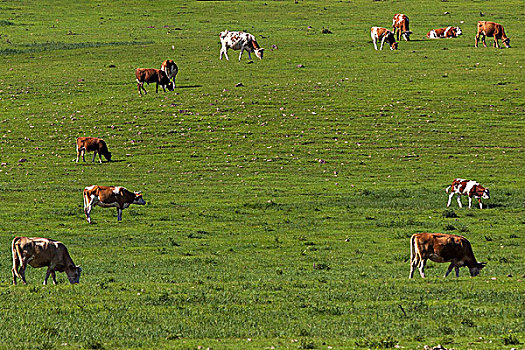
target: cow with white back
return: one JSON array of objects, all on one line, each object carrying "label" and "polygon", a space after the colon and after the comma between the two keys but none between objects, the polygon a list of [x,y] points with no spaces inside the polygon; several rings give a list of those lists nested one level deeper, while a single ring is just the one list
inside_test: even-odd
[{"label": "cow with white back", "polygon": [[481,199],[490,199],[490,194],[489,189],[482,186],[477,182],[475,181],[457,178],[453,180],[452,184],[445,189],[446,193],[450,192],[447,207],[449,207],[452,199],[454,195],[457,195],[457,201],[460,208],[462,208],[461,195],[465,195],[468,196],[469,206],[470,210],[472,203],[472,197],[478,199],[479,204],[479,208],[482,209],[482,204]]},{"label": "cow with white back", "polygon": [[408,17],[404,14],[395,14],[393,18],[392,26],[393,28],[393,32],[396,36],[397,41],[401,40],[401,35],[405,41],[409,41],[410,39],[410,34],[413,34],[412,33],[409,29],[409,21]]},{"label": "cow with white back", "polygon": [[161,65],[161,70],[167,75],[168,79],[172,79],[173,83],[173,87],[177,86],[176,85],[175,80],[176,76],[178,73],[178,67],[174,61],[172,60],[165,60]]},{"label": "cow with white back", "polygon": [[90,214],[93,206],[97,205],[104,208],[109,207],[117,207],[118,221],[122,221],[122,210],[129,207],[132,204],[144,205],[146,203],[140,192],[132,192],[121,186],[101,186],[93,185],[85,188],[83,192],[84,210],[88,223],[91,223],[91,219]]},{"label": "cow with white back", "polygon": [[372,38],[375,50],[379,50],[377,48],[377,41],[380,40],[381,42],[380,50],[382,50],[385,41],[387,41],[389,44],[391,50],[395,50],[398,48],[398,44],[395,39],[394,34],[389,30],[385,28],[381,27],[372,27],[371,30],[371,38]]},{"label": "cow with white back", "polygon": [[494,37],[494,47],[500,48],[499,44],[498,39],[502,40],[506,48],[510,48],[510,38],[507,37],[504,30],[504,27],[500,24],[494,22],[486,21],[479,21],[477,27],[477,33],[475,39],[475,47],[479,47],[478,46],[479,37],[482,36],[482,42],[485,48],[487,46],[485,40],[486,36],[490,37]]},{"label": "cow with white back", "polygon": [[93,163],[98,152],[99,158],[99,162],[102,163],[102,155],[108,160],[106,161],[111,161],[111,152],[109,152],[107,145],[103,139],[91,137],[78,137],[76,141],[76,145],[77,155],[76,162],[78,162],[80,155],[85,163],[85,152],[94,152],[92,161]]},{"label": "cow with white back", "polygon": [[428,259],[438,263],[450,263],[444,277],[447,277],[454,267],[456,273],[456,277],[459,277],[459,268],[463,266],[468,267],[472,277],[477,276],[487,263],[477,262],[474,256],[470,242],[464,237],[455,235],[439,233],[419,233],[412,235],[410,242],[410,249],[411,255],[410,262],[411,266],[409,278],[413,278],[414,271],[417,267],[422,278],[425,278],[424,269]]},{"label": "cow with white back", "polygon": [[428,32],[426,36],[430,39],[449,38],[456,38],[460,35],[462,35],[462,32],[460,27],[454,27],[450,26],[445,28],[434,29]]},{"label": "cow with white back", "polygon": [[16,277],[20,278],[24,284],[27,284],[25,277],[25,271],[28,264],[35,268],[48,267],[43,284],[46,285],[49,277],[51,274],[53,284],[57,284],[55,271],[61,272],[65,272],[71,284],[79,283],[80,275],[82,270],[80,266],[76,266],[71,258],[67,249],[61,242],[45,238],[14,237],[11,246],[12,250],[13,266],[12,270],[13,284],[16,284]]},{"label": "cow with white back", "polygon": [[241,60],[242,55],[245,50],[248,52],[249,59],[251,60],[251,52],[254,52],[259,59],[263,59],[264,49],[265,48],[261,48],[252,34],[247,33],[240,31],[236,31],[232,32],[225,30],[219,34],[221,44],[220,57],[221,61],[224,54],[226,60],[230,60],[227,54],[227,49],[240,50],[239,61]]},{"label": "cow with white back", "polygon": [[165,72],[160,69],[148,68],[137,68],[135,73],[138,87],[139,94],[142,95],[142,89],[146,95],[147,93],[144,87],[144,83],[156,83],[156,93],[158,93],[158,88],[160,84],[163,89],[165,93],[167,87],[169,91],[173,91],[173,84],[168,77]]}]

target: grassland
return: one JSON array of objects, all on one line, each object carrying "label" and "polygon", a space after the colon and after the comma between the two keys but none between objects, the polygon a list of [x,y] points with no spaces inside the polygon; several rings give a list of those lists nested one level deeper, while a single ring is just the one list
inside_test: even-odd
[{"label": "grassland", "polygon": [[[0,265],[0,349],[110,349],[121,348],[306,349],[401,348],[416,349],[440,343],[455,349],[522,349],[525,343],[524,230],[524,80],[523,2],[513,0],[504,2],[472,1],[243,1],[68,2],[46,1],[0,2]],[[10,241],[17,235],[49,237],[63,241],[84,271],[79,285],[70,286],[62,273],[57,286],[41,286],[45,270],[28,268],[28,286],[11,286]],[[428,263],[426,279],[408,280],[409,236],[420,231],[457,233],[470,239],[478,260],[489,262],[479,277],[470,278],[464,268],[459,278],[442,279],[447,265]],[[83,218],[81,190],[91,184],[120,185],[143,192],[148,205],[126,209],[120,224],[113,209],[94,208],[92,226]],[[484,210],[452,207],[457,218],[445,216],[446,195],[443,190],[456,177],[472,178],[490,188],[492,197]],[[218,33],[225,29],[250,31],[266,50],[264,60],[236,62],[237,52],[230,52],[230,61],[219,61]],[[134,80],[135,67],[158,67],[165,58],[173,58],[180,68],[175,92],[154,94],[154,85],[140,98]],[[368,32],[373,25],[389,27],[393,13],[404,12],[411,18],[412,42],[400,42],[400,51],[374,51]],[[75,163],[74,139],[79,136],[104,137],[116,162],[101,164]],[[512,49],[473,48],[477,20],[500,21],[511,38]],[[427,30],[459,24],[465,35],[455,40],[424,40]]]}]

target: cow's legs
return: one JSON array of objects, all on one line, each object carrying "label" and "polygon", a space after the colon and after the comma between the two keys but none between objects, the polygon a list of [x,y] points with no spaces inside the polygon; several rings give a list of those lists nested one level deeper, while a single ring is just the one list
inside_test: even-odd
[{"label": "cow's legs", "polygon": [[117,207],[117,213],[118,221],[122,221],[122,209]]},{"label": "cow's legs", "polygon": [[239,61],[241,61],[241,58],[244,51],[245,50],[244,46],[244,44],[241,48],[239,56]]},{"label": "cow's legs", "polygon": [[500,48],[498,40],[496,36],[496,34],[494,34],[494,47],[496,48]]},{"label": "cow's legs", "polygon": [[460,208],[462,208],[461,198],[461,194],[458,193],[457,196],[457,201]]},{"label": "cow's legs", "polygon": [[386,38],[386,36],[383,36],[382,41],[381,39],[381,43],[380,50],[384,49],[383,48],[384,42]]},{"label": "cow's legs", "polygon": [[47,281],[50,275],[52,275],[54,285],[55,284],[56,284],[55,274],[51,266],[49,266],[46,272],[45,278],[43,282],[43,285],[47,285]]},{"label": "cow's legs", "polygon": [[102,163],[102,156],[100,152],[98,153],[99,159],[99,163],[103,164]]},{"label": "cow's legs", "polygon": [[448,208],[451,204],[451,201],[455,194],[454,192],[451,192],[449,195],[447,206]]},{"label": "cow's legs", "polygon": [[410,271],[409,278],[413,278],[413,276],[414,272],[418,265],[418,261],[417,259],[413,259],[411,262],[411,266]]},{"label": "cow's legs", "polygon": [[98,197],[92,195],[90,198],[86,197],[84,197],[84,210],[88,223],[91,223],[90,213],[92,209],[92,208],[98,201]]},{"label": "cow's legs", "polygon": [[482,42],[485,48],[487,47],[485,39],[486,38],[485,35],[482,35]]},{"label": "cow's legs", "polygon": [[229,58],[227,54],[227,48],[223,45],[220,52],[220,58],[222,61],[222,56],[225,55],[223,56],[227,59],[225,60],[229,60]]},{"label": "cow's legs", "polygon": [[449,266],[444,276],[445,277],[447,277],[455,266],[454,262],[452,262]]},{"label": "cow's legs", "polygon": [[146,93],[147,95],[147,92],[145,88],[144,87],[144,83],[139,82],[138,85],[138,90],[140,95],[142,95],[141,89],[142,90],[143,90],[145,95]]},{"label": "cow's legs", "polygon": [[482,205],[481,198],[478,199],[479,204],[479,208],[482,209]]},{"label": "cow's legs", "polygon": [[18,270],[20,266],[20,261],[18,257],[16,252],[14,252],[13,255],[13,266],[12,270],[13,284],[16,285],[16,279],[18,275]]},{"label": "cow's legs", "polygon": [[19,270],[19,274],[18,274],[22,281],[24,285],[27,284],[25,277],[25,271],[27,266],[27,262],[22,259],[22,263],[20,268]]},{"label": "cow's legs", "polygon": [[419,271],[422,278],[425,278],[424,270],[426,262],[426,259],[421,259],[419,266]]},{"label": "cow's legs", "polygon": [[470,209],[471,209],[472,201],[472,197],[468,196],[469,208]]},{"label": "cow's legs", "polygon": [[373,38],[373,42],[375,50],[378,50],[376,42],[378,40],[375,38]]},{"label": "cow's legs", "polygon": [[93,155],[92,162],[94,162],[96,157],[97,151],[94,151]]}]

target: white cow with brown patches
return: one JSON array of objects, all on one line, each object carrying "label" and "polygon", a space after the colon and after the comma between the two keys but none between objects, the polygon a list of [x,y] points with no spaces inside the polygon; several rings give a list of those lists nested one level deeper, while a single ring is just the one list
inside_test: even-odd
[{"label": "white cow with brown patches", "polygon": [[252,34],[247,33],[239,31],[232,32],[225,30],[219,34],[221,44],[220,57],[221,61],[224,54],[226,60],[229,60],[227,53],[227,49],[240,50],[239,61],[241,60],[242,55],[245,50],[248,52],[249,58],[251,61],[251,52],[254,52],[259,59],[263,58],[264,49],[260,47],[255,38]]},{"label": "white cow with brown patches", "polygon": [[381,27],[372,27],[371,30],[371,38],[372,38],[375,50],[378,50],[377,45],[377,41],[381,41],[380,51],[382,49],[385,41],[387,41],[389,44],[391,50],[395,50],[398,48],[398,44],[395,39],[394,34],[389,30],[385,28]]},{"label": "white cow with brown patches", "polygon": [[465,195],[468,196],[470,210],[472,203],[472,197],[477,198],[479,203],[479,208],[482,209],[481,199],[490,199],[489,189],[482,186],[477,182],[475,181],[457,178],[453,180],[452,184],[445,189],[448,194],[451,189],[448,200],[447,207],[449,207],[452,199],[454,195],[457,195],[457,201],[460,208],[462,208],[461,195]]},{"label": "white cow with brown patches", "polygon": [[449,38],[455,38],[462,34],[461,28],[459,27],[454,27],[450,26],[445,28],[434,29],[428,32],[426,36],[430,39]]},{"label": "white cow with brown patches", "polygon": [[409,21],[408,17],[404,14],[395,14],[393,18],[392,26],[393,30],[393,32],[396,36],[397,41],[401,40],[401,35],[405,41],[409,41],[410,39],[410,34],[413,34],[412,33],[409,29]]},{"label": "white cow with brown patches", "polygon": [[132,192],[121,186],[101,186],[93,185],[85,188],[83,193],[84,205],[84,210],[88,223],[91,223],[91,219],[90,214],[93,206],[97,205],[101,207],[117,207],[118,221],[122,221],[122,210],[133,204],[144,205],[146,203],[140,192]]}]

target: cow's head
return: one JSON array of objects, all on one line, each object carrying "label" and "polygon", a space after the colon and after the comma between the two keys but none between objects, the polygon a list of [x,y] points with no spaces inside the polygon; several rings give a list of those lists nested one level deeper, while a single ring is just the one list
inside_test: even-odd
[{"label": "cow's head", "polygon": [[66,273],[70,283],[73,284],[79,283],[80,276],[82,271],[82,268],[79,266],[70,265],[67,270]]},{"label": "cow's head", "polygon": [[264,48],[259,48],[254,50],[255,55],[260,59],[262,59],[263,58]]},{"label": "cow's head", "polygon": [[507,39],[503,40],[503,42],[506,48],[510,48],[510,38],[505,38]]},{"label": "cow's head", "polygon": [[393,42],[390,47],[391,50],[397,50],[398,48],[398,42]]},{"label": "cow's head", "polygon": [[229,31],[227,30],[224,31],[219,34],[221,40],[222,39],[223,39],[228,35]]},{"label": "cow's head", "polygon": [[462,32],[460,27],[457,27],[455,28],[456,32],[456,36],[462,35]]},{"label": "cow's head", "polygon": [[172,81],[168,81],[170,82],[165,86],[167,87],[169,91],[174,91],[174,85]]},{"label": "cow's head", "polygon": [[402,34],[403,37],[405,41],[409,41],[410,39],[409,37],[411,36],[409,35],[413,33],[410,31],[404,31]]},{"label": "cow's head", "polygon": [[146,203],[142,196],[143,195],[139,192],[134,192],[135,196],[134,200],[132,204],[145,205]]},{"label": "cow's head", "polygon": [[472,277],[473,277],[477,276],[484,267],[485,267],[486,263],[482,262],[477,262],[475,266],[471,267],[469,267],[469,270]]},{"label": "cow's head", "polygon": [[488,188],[485,188],[483,192],[481,197],[484,199],[490,199],[490,195],[489,190]]}]

